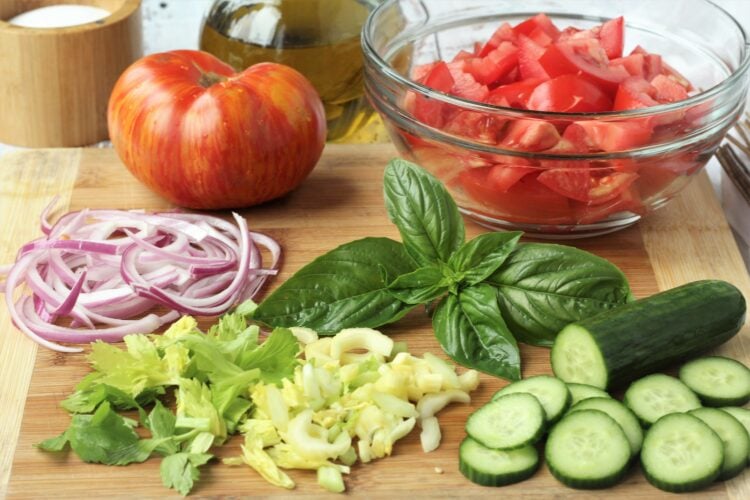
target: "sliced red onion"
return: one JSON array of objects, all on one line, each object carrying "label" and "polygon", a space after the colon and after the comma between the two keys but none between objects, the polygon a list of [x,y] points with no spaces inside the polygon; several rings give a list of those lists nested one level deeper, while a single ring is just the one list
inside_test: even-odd
[{"label": "sliced red onion", "polygon": [[[217,217],[171,211],[150,214],[142,211],[98,210],[88,209],[63,215],[54,224],[49,220],[57,198],[42,213],[40,226],[46,236],[21,246],[15,264],[0,266],[0,291],[4,292],[12,321],[25,334],[43,346],[62,352],[75,352],[81,350],[54,342],[83,343],[95,340],[118,341],[128,334],[152,332],[183,314],[212,316],[224,313],[232,306],[257,294],[268,277],[277,273],[281,255],[279,244],[267,235],[249,231],[245,219],[233,213],[236,225]],[[267,249],[271,255],[270,265],[264,267],[260,247]],[[26,284],[27,292],[16,301],[13,297],[15,289]],[[157,307],[162,310],[161,316],[154,312]]]}]

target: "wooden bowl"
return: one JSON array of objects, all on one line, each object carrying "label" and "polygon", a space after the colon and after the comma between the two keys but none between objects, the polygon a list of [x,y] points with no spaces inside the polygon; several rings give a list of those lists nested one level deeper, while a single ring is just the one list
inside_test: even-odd
[{"label": "wooden bowl", "polygon": [[[106,114],[109,95],[118,77],[128,66],[142,55],[140,0],[1,0],[0,5],[0,115],[0,143],[29,147],[68,147],[92,145],[108,138]],[[65,28],[28,28],[10,25],[5,21],[21,13],[42,7],[64,3],[100,7],[112,13],[109,17],[96,22]]]}]

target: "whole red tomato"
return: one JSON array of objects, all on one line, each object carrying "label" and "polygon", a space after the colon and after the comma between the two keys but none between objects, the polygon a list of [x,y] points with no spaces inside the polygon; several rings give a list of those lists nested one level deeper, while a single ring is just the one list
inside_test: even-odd
[{"label": "whole red tomato", "polygon": [[126,70],[116,84],[110,98],[108,116],[110,138],[121,159],[134,176],[154,191],[177,205],[201,209],[215,209],[255,205],[286,194],[302,182],[318,161],[325,143],[326,125],[323,105],[316,91],[306,78],[292,68],[274,63],[258,64],[238,74],[230,67],[211,55],[200,51],[174,51],[144,57]]}]

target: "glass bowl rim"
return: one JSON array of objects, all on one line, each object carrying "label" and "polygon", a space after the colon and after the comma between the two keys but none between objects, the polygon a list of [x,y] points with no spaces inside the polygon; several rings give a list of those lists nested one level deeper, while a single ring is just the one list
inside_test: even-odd
[{"label": "glass bowl rim", "polygon": [[680,101],[638,109],[630,110],[587,113],[547,112],[499,106],[466,99],[441,92],[418,83],[402,75],[383,59],[374,47],[371,38],[375,18],[379,13],[400,0],[384,0],[369,15],[363,27],[361,42],[365,58],[374,62],[377,69],[391,79],[426,97],[467,110],[496,114],[513,115],[524,118],[586,120],[599,117],[614,120],[621,118],[641,118],[679,110],[702,103],[732,88],[750,68],[750,37],[738,20],[724,8],[710,0],[697,0],[709,5],[725,15],[738,29],[744,42],[740,61],[736,69],[723,80],[712,87]]}]

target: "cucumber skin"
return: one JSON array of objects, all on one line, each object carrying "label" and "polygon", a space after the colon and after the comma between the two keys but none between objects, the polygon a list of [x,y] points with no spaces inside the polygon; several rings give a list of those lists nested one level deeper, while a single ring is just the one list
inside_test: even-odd
[{"label": "cucumber skin", "polygon": [[630,381],[665,368],[676,362],[692,358],[725,342],[737,334],[744,324],[746,311],[746,302],[741,292],[728,282],[717,280],[703,280],[690,283],[619,307],[573,324],[588,331],[597,345],[605,362],[608,375],[607,388],[620,387]]}]

